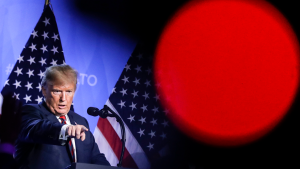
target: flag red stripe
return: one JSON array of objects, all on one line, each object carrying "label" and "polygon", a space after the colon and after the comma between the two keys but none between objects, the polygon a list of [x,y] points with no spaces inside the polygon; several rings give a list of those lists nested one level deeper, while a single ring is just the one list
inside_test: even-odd
[{"label": "flag red stripe", "polygon": [[[105,138],[118,158],[120,157],[122,147],[122,143],[119,137],[107,119],[99,118],[97,125],[97,126]],[[134,168],[138,168],[135,162],[129,153],[126,147],[125,146],[125,150],[122,165],[123,167]]]}]

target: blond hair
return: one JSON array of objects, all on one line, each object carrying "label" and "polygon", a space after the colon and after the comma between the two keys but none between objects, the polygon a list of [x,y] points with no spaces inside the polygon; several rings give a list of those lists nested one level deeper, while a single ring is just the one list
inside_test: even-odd
[{"label": "blond hair", "polygon": [[53,65],[55,66],[51,66],[46,69],[44,76],[41,83],[42,87],[46,87],[48,83],[48,85],[52,85],[55,83],[63,84],[66,83],[74,83],[75,85],[75,89],[76,91],[77,82],[78,72],[70,66],[68,65]]}]

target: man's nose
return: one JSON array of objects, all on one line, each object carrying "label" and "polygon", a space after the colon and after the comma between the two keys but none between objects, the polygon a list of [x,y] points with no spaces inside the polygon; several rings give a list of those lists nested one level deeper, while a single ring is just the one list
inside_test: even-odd
[{"label": "man's nose", "polygon": [[61,101],[65,101],[66,99],[66,92],[62,92],[60,99]]}]

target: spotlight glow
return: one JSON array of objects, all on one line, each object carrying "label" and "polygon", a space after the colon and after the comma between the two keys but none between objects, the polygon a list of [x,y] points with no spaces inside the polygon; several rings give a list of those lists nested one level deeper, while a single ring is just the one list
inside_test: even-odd
[{"label": "spotlight glow", "polygon": [[271,130],[281,121],[293,102],[299,86],[299,46],[297,38],[288,22],[280,12],[267,2],[261,1],[208,0],[210,1],[190,1],[177,12],[169,22],[162,33],[158,43],[155,55],[155,81],[161,85],[157,89],[162,98],[162,102],[165,108],[170,110],[169,116],[176,126],[190,136],[205,143],[220,146],[233,146],[242,145],[253,141],[263,136]]}]

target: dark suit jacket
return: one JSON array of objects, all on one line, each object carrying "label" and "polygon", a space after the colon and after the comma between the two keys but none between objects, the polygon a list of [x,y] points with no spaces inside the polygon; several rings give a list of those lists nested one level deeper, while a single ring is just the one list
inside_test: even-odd
[{"label": "dark suit jacket", "polygon": [[[62,125],[57,119],[54,114],[50,112],[44,101],[40,104],[36,105],[24,105],[22,111],[22,116],[21,131],[18,139],[16,143],[16,150],[14,157],[18,165],[23,168],[63,169],[71,164],[71,157],[66,142],[59,140],[59,136]],[[75,139],[77,158],[77,162],[106,165],[110,165],[103,154],[101,154],[90,130],[86,119],[70,110],[68,116],[71,123],[75,125],[75,122],[88,128],[89,130],[86,134],[86,138],[83,142],[79,139]]]}]

